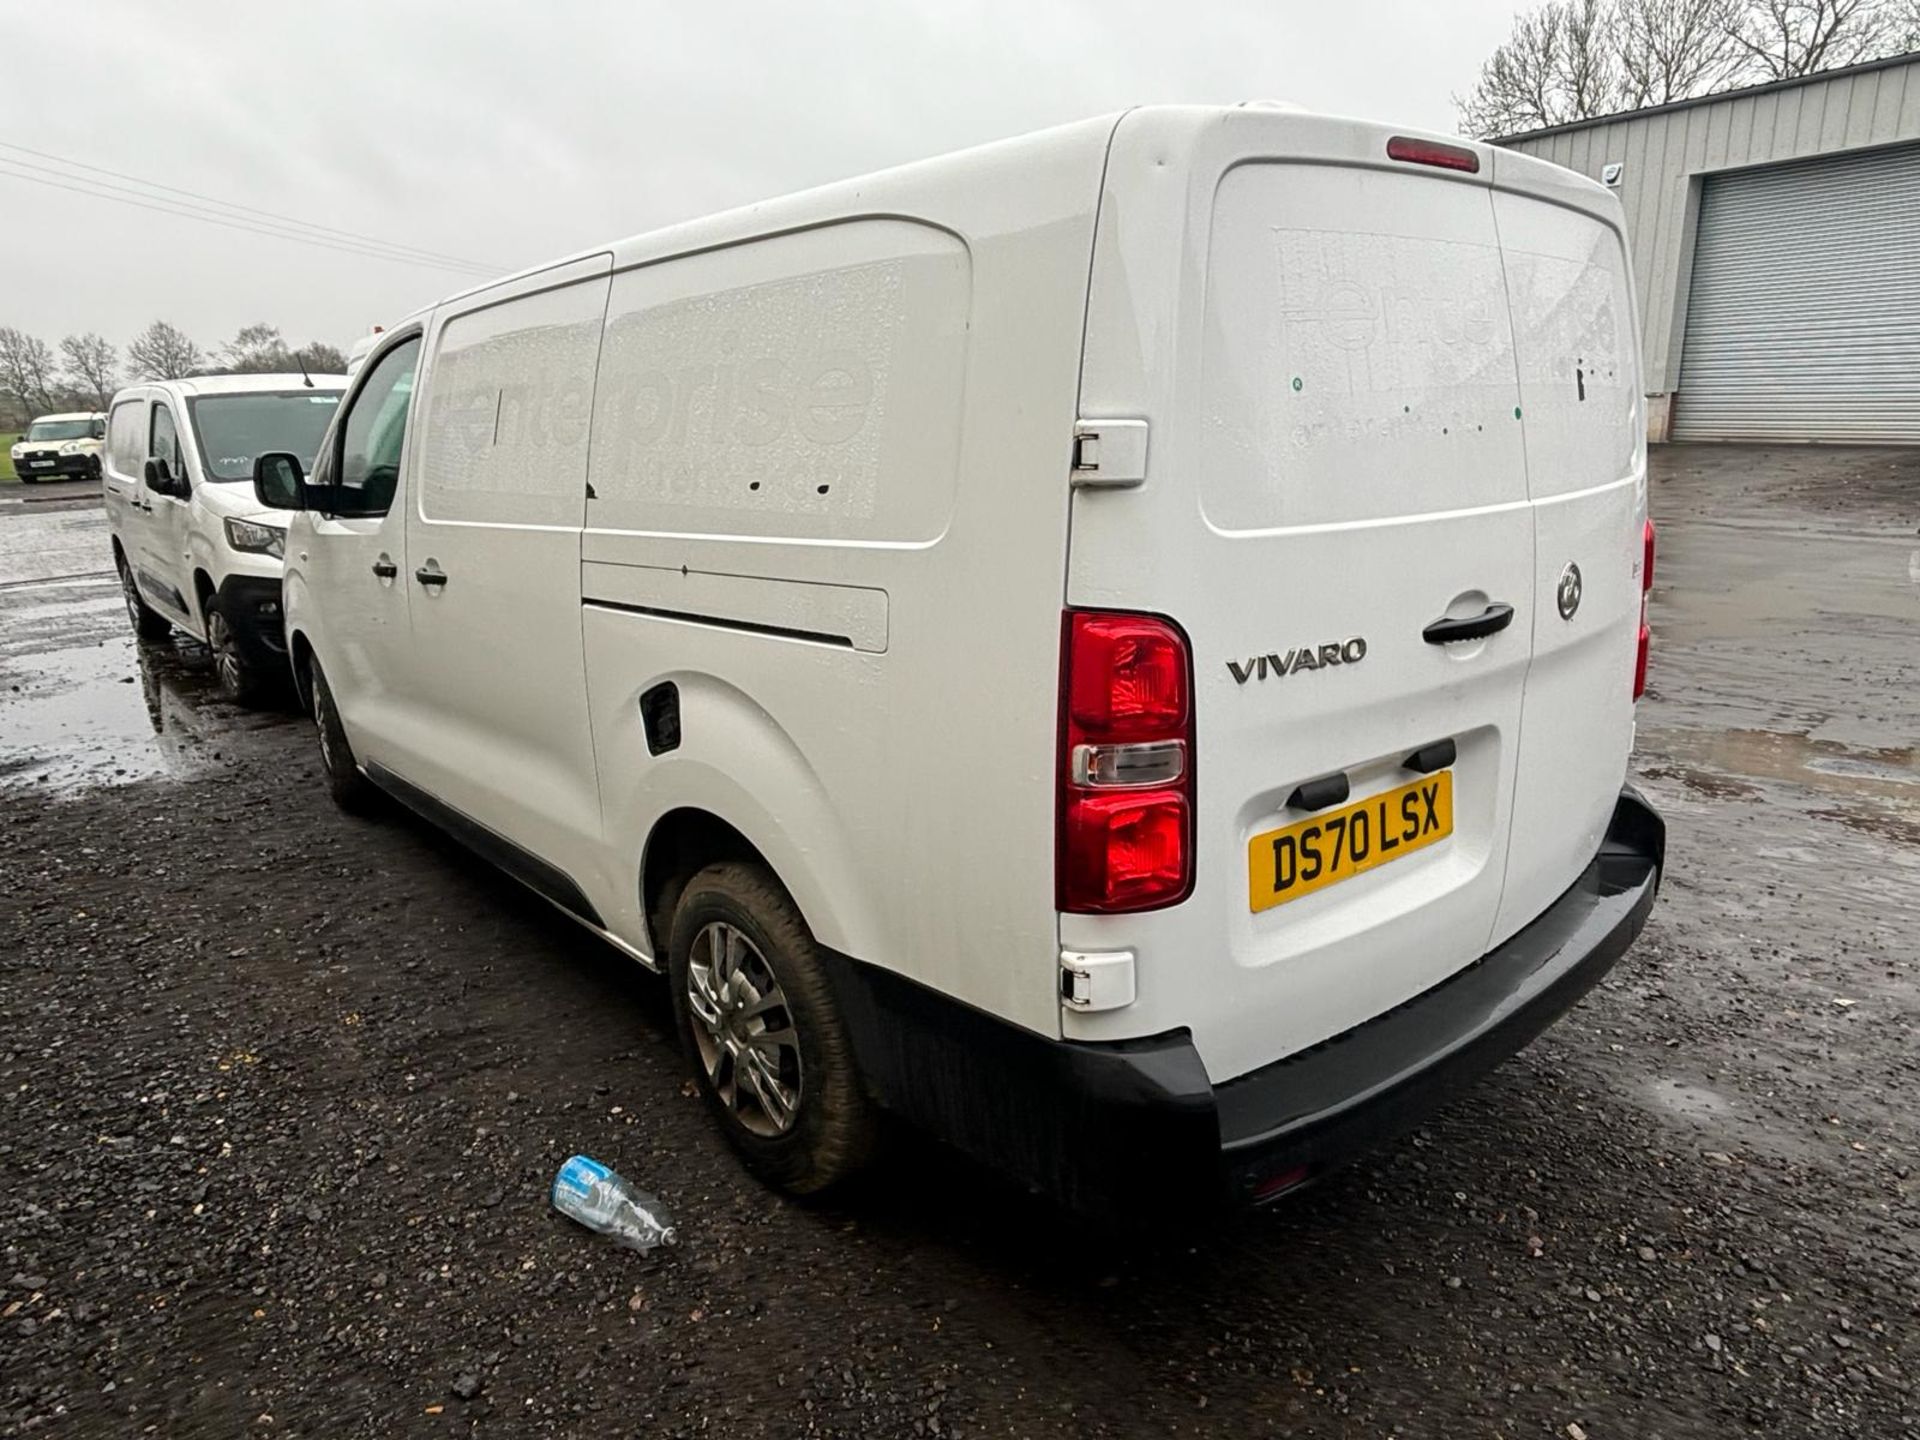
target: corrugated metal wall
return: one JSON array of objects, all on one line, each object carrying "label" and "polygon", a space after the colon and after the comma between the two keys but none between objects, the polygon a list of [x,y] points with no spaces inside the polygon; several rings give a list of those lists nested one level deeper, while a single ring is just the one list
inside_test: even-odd
[{"label": "corrugated metal wall", "polygon": [[1679,388],[1688,290],[1700,193],[1705,178],[1717,172],[1920,139],[1920,55],[1884,65],[1859,67],[1783,87],[1764,87],[1711,100],[1516,138],[1510,146],[1598,179],[1606,163],[1624,164],[1620,192],[1628,220],[1632,261],[1640,303],[1648,392],[1661,395]]},{"label": "corrugated metal wall", "polygon": [[1680,440],[1811,439],[1920,443],[1920,146],[1901,146],[1708,177],[1701,202],[1673,437]]}]

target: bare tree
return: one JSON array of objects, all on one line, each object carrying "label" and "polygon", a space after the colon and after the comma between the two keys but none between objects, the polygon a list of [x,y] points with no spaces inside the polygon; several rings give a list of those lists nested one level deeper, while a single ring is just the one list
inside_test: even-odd
[{"label": "bare tree", "polygon": [[1613,18],[1614,43],[1621,67],[1625,104],[1630,108],[1663,104],[1704,94],[1736,81],[1746,63],[1746,53],[1734,37],[1746,14],[1745,0],[1620,0]]},{"label": "bare tree", "polygon": [[1614,14],[1609,0],[1566,0],[1562,5],[1562,67],[1565,107],[1576,116],[1587,117],[1609,113],[1626,105],[1620,66],[1610,34]]},{"label": "bare tree", "polygon": [[324,342],[314,341],[292,352],[292,359],[311,374],[345,374],[346,356],[339,349]]},{"label": "bare tree", "polygon": [[1888,0],[1747,0],[1728,32],[1755,78],[1762,80],[1794,78],[1868,59],[1887,52],[1890,43],[1897,43],[1899,19]]},{"label": "bare tree", "polygon": [[97,333],[90,332],[81,335],[65,337],[60,344],[68,379],[95,409],[104,410],[116,387],[118,355],[114,346]]},{"label": "bare tree", "polygon": [[1893,54],[1920,51],[1920,0],[1907,0],[1893,11],[1890,41],[1887,52]]},{"label": "bare tree", "polygon": [[221,369],[228,373],[273,373],[297,368],[279,328],[261,322],[242,327],[232,340],[223,347]]},{"label": "bare tree", "polygon": [[165,321],[156,320],[129,345],[128,359],[131,372],[144,379],[177,379],[193,375],[204,367],[205,358],[197,345],[178,329]]},{"label": "bare tree", "polygon": [[1478,136],[1495,136],[1587,119],[1625,109],[1667,103],[1746,83],[1793,78],[1920,46],[1920,0],[1552,0],[1517,16],[1509,39],[1487,60],[1472,91],[1456,100],[1463,130]]},{"label": "bare tree", "polygon": [[52,392],[56,376],[56,369],[53,353],[44,341],[11,327],[2,327],[0,331],[0,389],[13,396],[29,410],[44,412],[54,409]]},{"label": "bare tree", "polygon": [[1556,58],[1560,49],[1558,11],[1552,7],[1516,15],[1510,38],[1496,49],[1482,67],[1478,80],[1468,95],[1454,97],[1464,131],[1477,136],[1490,136],[1544,127],[1562,122],[1555,79]]},{"label": "bare tree", "polygon": [[1610,12],[1607,0],[1554,0],[1538,9],[1517,15],[1511,37],[1487,60],[1473,89],[1464,97],[1455,97],[1464,129],[1477,136],[1497,135],[1560,124],[1620,109],[1624,96],[1619,63],[1608,40]]}]

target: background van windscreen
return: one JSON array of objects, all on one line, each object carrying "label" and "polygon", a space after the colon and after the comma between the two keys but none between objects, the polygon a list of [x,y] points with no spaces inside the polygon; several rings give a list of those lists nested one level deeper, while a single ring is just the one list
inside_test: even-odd
[{"label": "background van windscreen", "polygon": [[188,402],[207,478],[217,482],[251,480],[255,456],[281,450],[296,455],[309,471],[340,399],[339,392],[298,391],[283,393],[193,397]]},{"label": "background van windscreen", "polygon": [[71,420],[37,422],[31,425],[23,439],[32,442],[54,442],[89,438],[95,436],[95,422],[89,418]]}]

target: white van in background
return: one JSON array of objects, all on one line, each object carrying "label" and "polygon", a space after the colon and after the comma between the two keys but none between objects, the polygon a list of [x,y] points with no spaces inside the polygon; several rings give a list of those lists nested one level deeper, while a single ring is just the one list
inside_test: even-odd
[{"label": "white van in background", "polygon": [[1645,666],[1651,553],[1635,313],[1616,197],[1576,175],[1513,152],[1272,109],[1149,108],[1075,125],[644,235],[456,296],[381,337],[307,478],[303,455],[260,459],[260,500],[292,508],[286,586],[288,642],[336,797],[398,796],[640,961],[667,972],[684,1048],[717,1121],[757,1174],[803,1193],[855,1168],[888,1109],[1076,1205],[1275,1197],[1438,1102],[1550,1024],[1613,964],[1645,922],[1661,875],[1663,824],[1624,782]]},{"label": "white van in background", "polygon": [[34,417],[26,430],[10,448],[10,460],[17,477],[26,484],[55,479],[97,479],[100,474],[105,415],[98,412],[71,412]]},{"label": "white van in background", "polygon": [[108,417],[102,482],[115,562],[131,621],[141,639],[159,639],[177,627],[211,647],[222,690],[235,701],[253,703],[285,687],[287,672],[280,594],[285,518],[259,505],[250,484],[257,454],[288,450],[310,462],[339,403],[346,377],[269,374],[204,377],[137,384],[115,394]]}]

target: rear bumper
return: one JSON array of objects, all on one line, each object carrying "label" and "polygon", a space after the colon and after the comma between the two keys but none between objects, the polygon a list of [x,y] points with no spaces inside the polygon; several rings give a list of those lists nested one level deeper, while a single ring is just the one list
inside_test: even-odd
[{"label": "rear bumper", "polygon": [[1653,905],[1664,862],[1664,823],[1630,787],[1622,792],[1600,852],[1571,888],[1528,927],[1469,967],[1414,999],[1316,1047],[1215,1087],[1185,1031],[1107,1046],[1049,1040],[957,1004],[889,973],[837,957],[832,970],[856,1052],[877,1101],[1077,1209],[1135,1213],[1265,1199],[1406,1128],[1526,1044],[1581,998],[1616,962],[1640,931]]},{"label": "rear bumper", "polygon": [[1532,923],[1470,967],[1403,1005],[1301,1055],[1271,1065],[1215,1088],[1226,1184],[1233,1198],[1253,1201],[1265,1185],[1297,1172],[1303,1177],[1412,1124],[1529,1042],[1573,1005],[1612,968],[1644,926],[1656,896],[1664,859],[1664,822],[1631,787],[1622,793],[1600,852],[1571,888]]}]

